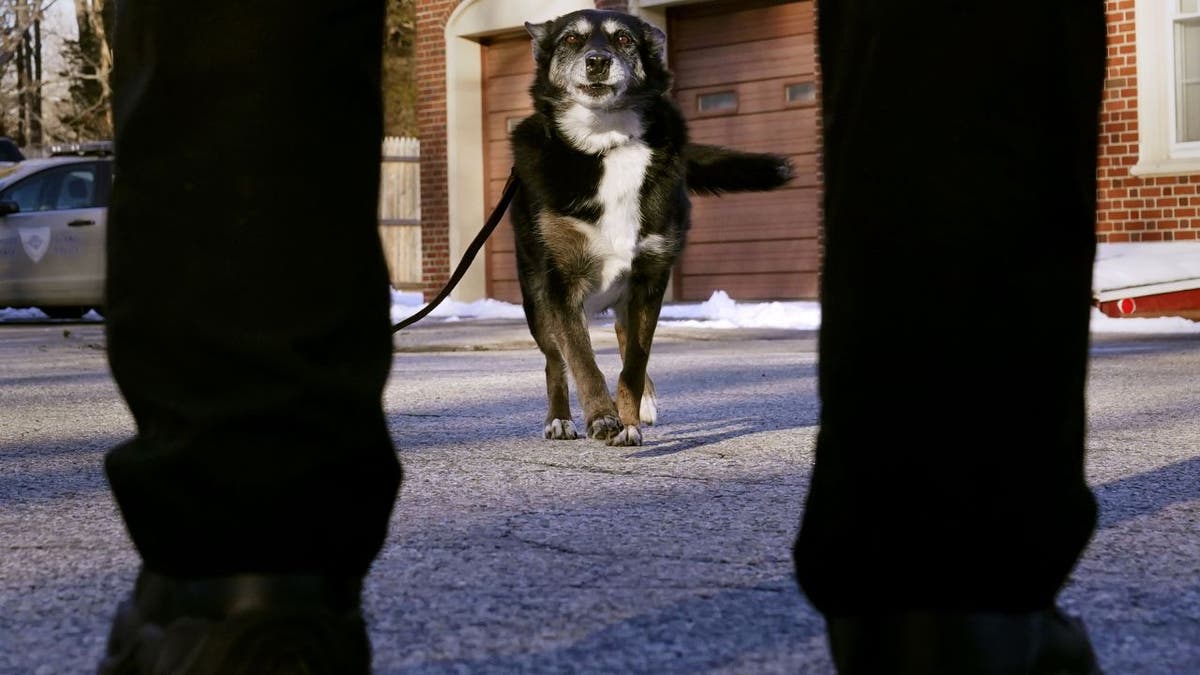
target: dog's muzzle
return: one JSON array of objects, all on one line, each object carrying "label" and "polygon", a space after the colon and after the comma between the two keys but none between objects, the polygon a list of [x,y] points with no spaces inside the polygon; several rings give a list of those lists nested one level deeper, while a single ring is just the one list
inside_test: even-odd
[{"label": "dog's muzzle", "polygon": [[616,91],[616,85],[610,82],[612,73],[613,55],[600,51],[591,51],[584,57],[584,71],[585,81],[577,84],[579,91],[594,100],[603,99]]},{"label": "dog's muzzle", "polygon": [[600,81],[607,80],[612,62],[611,55],[599,52],[592,52],[585,56],[585,69],[587,77],[592,83],[596,83]]}]

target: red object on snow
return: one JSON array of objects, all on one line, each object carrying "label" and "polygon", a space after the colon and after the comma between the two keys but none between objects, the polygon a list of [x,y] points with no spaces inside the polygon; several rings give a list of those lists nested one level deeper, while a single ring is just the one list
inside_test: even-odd
[{"label": "red object on snow", "polygon": [[1200,279],[1125,288],[1102,292],[1097,294],[1095,303],[1101,312],[1111,317],[1142,317],[1179,316],[1200,321]]}]

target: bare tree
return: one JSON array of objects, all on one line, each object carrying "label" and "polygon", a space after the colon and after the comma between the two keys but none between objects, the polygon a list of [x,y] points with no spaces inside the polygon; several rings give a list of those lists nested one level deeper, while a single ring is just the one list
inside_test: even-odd
[{"label": "bare tree", "polygon": [[383,69],[384,129],[387,135],[411,136],[417,133],[416,110],[416,92],[414,51],[416,22],[414,0],[388,0]]},{"label": "bare tree", "polygon": [[0,100],[0,134],[8,134],[8,124],[15,124],[16,128],[14,135],[18,144],[40,146],[43,141],[42,88],[42,39],[41,22],[45,7],[39,0],[0,0],[0,83],[6,79],[9,66],[14,66],[16,84],[11,95]]},{"label": "bare tree", "polygon": [[26,32],[18,50],[17,59],[19,90],[18,140],[24,145],[39,146],[43,145],[43,133],[42,114],[43,108],[42,85],[42,71],[41,24],[40,20],[35,20]]},{"label": "bare tree", "polygon": [[74,0],[78,39],[66,43],[66,57],[69,70],[63,74],[70,82],[70,99],[68,108],[61,116],[62,122],[71,129],[77,139],[92,138],[97,139],[112,138],[112,122],[110,78],[113,64],[112,50],[109,40],[113,23],[115,6],[111,0]]},{"label": "bare tree", "polygon": [[41,19],[43,7],[30,0],[0,0],[0,71],[15,59],[27,32],[33,24]]}]

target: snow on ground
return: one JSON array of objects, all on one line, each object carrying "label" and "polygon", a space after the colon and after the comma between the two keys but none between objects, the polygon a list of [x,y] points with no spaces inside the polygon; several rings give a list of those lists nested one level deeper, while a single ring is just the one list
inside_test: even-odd
[{"label": "snow on ground", "polygon": [[[820,327],[821,312],[819,303],[808,301],[767,302],[736,302],[723,291],[716,291],[709,300],[702,303],[669,304],[663,307],[660,325],[676,327],[699,327],[719,329],[750,328],[774,328],[804,330],[814,330]],[[1093,309],[1090,329],[1096,333],[1200,334],[1200,323],[1176,317],[1148,318],[1110,318]],[[430,317],[449,322],[473,319],[524,319],[523,310],[519,305],[488,299],[472,302],[446,301],[431,313]],[[393,292],[392,322],[398,322],[420,309],[424,305],[418,293]],[[0,321],[26,322],[47,320],[47,315],[35,308],[10,308],[0,308]],[[82,318],[87,321],[101,321],[102,317],[94,312],[90,312]]]},{"label": "snow on ground", "polygon": [[[708,301],[701,303],[671,304],[663,307],[659,325],[675,327],[698,327],[720,329],[749,328],[774,328],[804,330],[814,330],[820,327],[820,305],[815,302],[796,301],[780,302],[736,302],[723,291],[716,291]],[[1200,334],[1200,323],[1176,317],[1148,318],[1110,318],[1093,308],[1091,326],[1092,333]],[[519,305],[489,299],[467,303],[448,300],[432,312],[430,317],[449,322],[473,319],[524,319],[523,311]],[[420,309],[424,304],[415,293],[394,293],[391,314],[393,322],[398,322]],[[17,322],[42,321],[49,318],[37,308],[0,308],[0,322],[10,321]],[[94,312],[90,312],[82,318],[87,321],[101,321],[102,317]]]},{"label": "snow on ground", "polygon": [[[1171,242],[1165,243],[1103,244],[1098,247],[1094,276],[1095,292],[1138,286],[1195,279],[1200,287],[1200,242]],[[821,311],[819,303],[808,301],[765,302],[739,302],[718,289],[707,301],[700,303],[672,303],[663,307],[660,323],[675,327],[700,327],[721,329],[744,328],[774,328],[812,330],[820,327]],[[1091,324],[1092,333],[1155,333],[1200,334],[1200,323],[1174,317],[1154,318],[1110,318],[1093,309]],[[524,319],[521,306],[492,299],[471,302],[446,301],[432,312],[430,316],[445,321],[458,321],[466,319]],[[391,314],[393,322],[398,322],[420,309],[425,304],[420,293],[393,291]],[[0,321],[43,321],[47,317],[37,309],[0,308]],[[85,320],[99,321],[102,317],[90,311]]]},{"label": "snow on ground", "polygon": [[44,320],[48,318],[46,314],[36,308],[15,308],[9,307],[0,309],[0,320],[5,321],[37,321]]},{"label": "snow on ground", "polygon": [[1093,274],[1093,288],[1096,293],[1146,285],[1193,280],[1200,286],[1200,242],[1156,242],[1142,243],[1099,244]]},{"label": "snow on ground", "polygon": [[[704,303],[669,304],[663,307],[659,325],[678,327],[699,327],[721,329],[746,328],[777,328],[803,330],[814,330],[820,327],[820,303],[801,301],[775,302],[736,302],[723,291],[717,291]],[[1200,334],[1200,323],[1177,317],[1149,318],[1111,318],[1093,308],[1090,331],[1097,333]],[[429,315],[448,321],[458,321],[466,319],[522,319],[524,315],[519,305],[489,299],[467,303],[447,300]],[[417,293],[393,293],[392,320],[397,322],[416,312],[424,305]]]},{"label": "snow on ground", "polygon": [[[1200,285],[1200,242],[1170,242],[1166,243],[1102,244],[1098,246],[1093,284],[1096,292],[1119,288],[1193,279]],[[672,303],[663,307],[659,323],[676,327],[737,328],[777,328],[811,330],[820,328],[820,303],[799,301],[777,302],[738,302],[719,289],[704,303]],[[1093,309],[1090,329],[1094,333],[1155,333],[1200,334],[1200,323],[1176,317],[1150,318],[1111,318]],[[489,299],[467,303],[447,300],[430,315],[448,320],[500,318],[524,318],[521,306]],[[420,294],[395,292],[393,296],[392,319],[397,322],[418,310],[423,304]]]},{"label": "snow on ground", "polygon": [[[48,315],[36,307],[20,308],[7,307],[5,308],[0,308],[0,322],[11,321],[31,322],[44,321],[49,319]],[[103,321],[103,317],[94,310],[90,310],[80,317],[80,320],[90,322],[98,322]]]},{"label": "snow on ground", "polygon": [[[487,299],[470,302],[462,302],[451,299],[447,299],[430,313],[429,317],[442,318],[453,322],[464,318],[479,319],[524,319],[522,306],[492,299]],[[425,305],[420,292],[393,291],[391,314],[393,323],[397,323],[413,314]]]},{"label": "snow on ground", "polygon": [[[815,329],[820,325],[820,308],[818,303],[809,301],[767,302],[736,302],[723,291],[716,291],[708,301],[700,303],[669,304],[663,307],[660,317],[660,324],[676,326],[701,326],[709,328],[737,328],[741,327],[770,328]],[[430,317],[441,317],[447,320],[476,319],[524,319],[522,306],[490,299],[464,303],[448,299],[431,312]],[[416,312],[424,305],[419,292],[393,292],[392,320],[397,322]]]}]

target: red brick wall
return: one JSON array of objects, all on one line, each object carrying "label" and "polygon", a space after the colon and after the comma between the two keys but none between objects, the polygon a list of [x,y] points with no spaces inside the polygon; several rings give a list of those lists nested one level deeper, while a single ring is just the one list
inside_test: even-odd
[{"label": "red brick wall", "polygon": [[[447,178],[446,62],[444,30],[450,15],[463,0],[418,0],[416,4],[416,80],[419,84],[417,108],[418,133],[421,143],[422,281],[426,298],[431,297],[440,291],[450,276],[448,187]],[[627,0],[597,0],[597,7],[625,10],[628,5]]]},{"label": "red brick wall", "polygon": [[444,32],[448,17],[462,0],[423,0],[416,3],[416,79],[418,83],[417,110],[418,131],[421,142],[421,178],[422,278],[426,297],[435,296],[450,276],[447,165],[446,152],[446,62]]},{"label": "red brick wall", "polygon": [[1135,0],[1107,0],[1108,26],[1108,48],[1107,77],[1103,99],[1098,176],[1097,234],[1100,242],[1119,242],[1193,240],[1200,234],[1200,175],[1139,177],[1131,175],[1130,170],[1138,161],[1137,77],[1135,37]]}]

